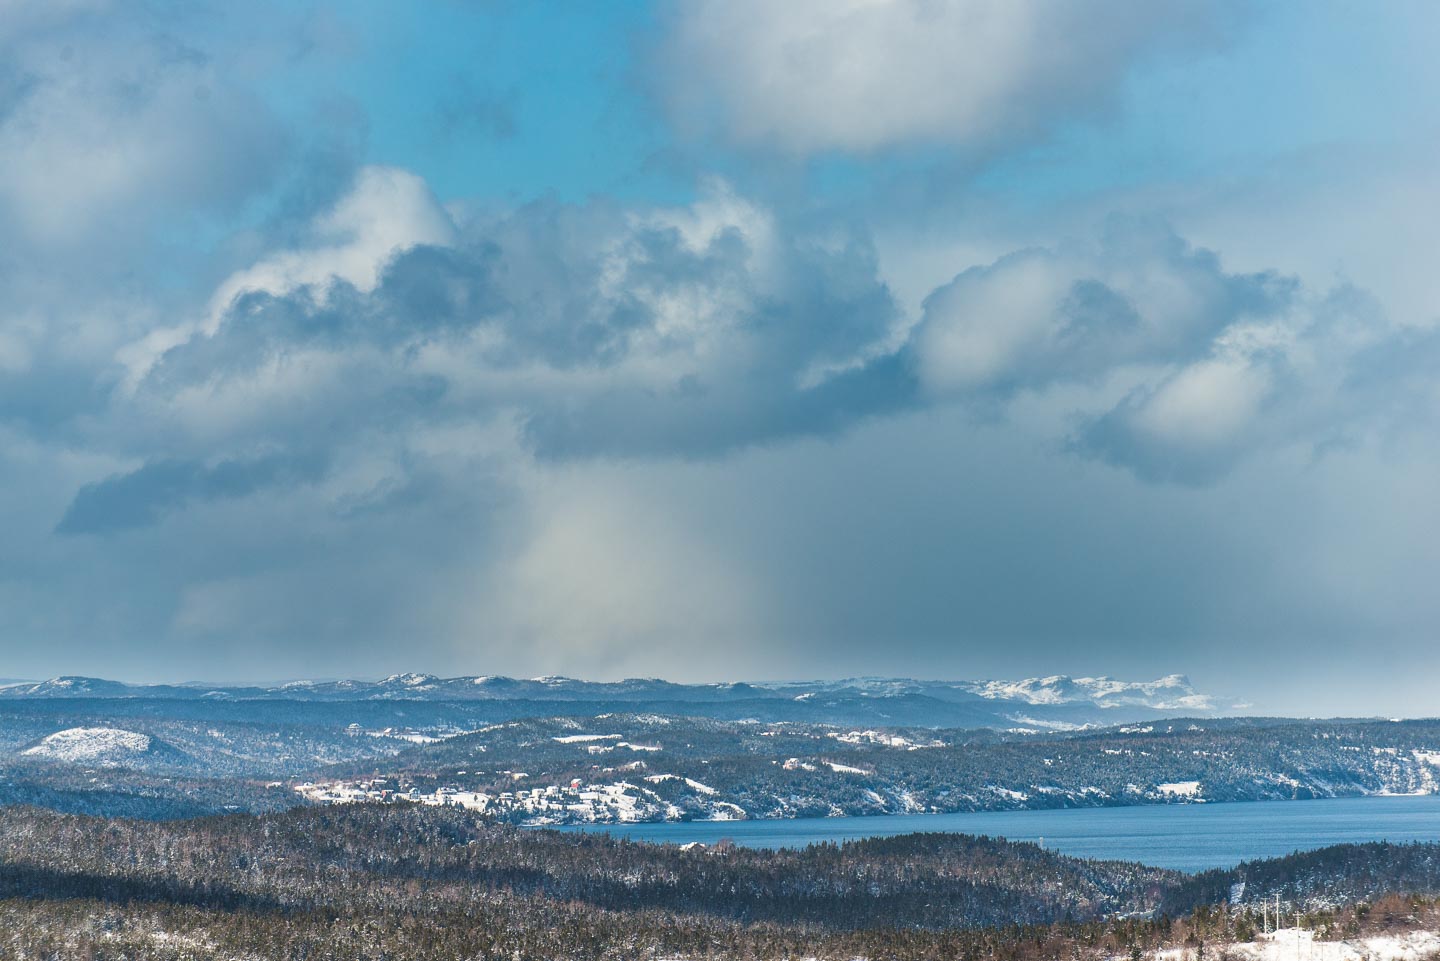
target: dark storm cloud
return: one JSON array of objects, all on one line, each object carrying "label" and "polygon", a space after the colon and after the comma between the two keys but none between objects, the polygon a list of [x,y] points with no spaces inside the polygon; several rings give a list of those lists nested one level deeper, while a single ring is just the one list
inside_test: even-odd
[{"label": "dark storm cloud", "polygon": [[539,456],[554,460],[612,455],[632,457],[710,457],[739,448],[786,439],[838,434],[869,418],[902,412],[916,406],[919,398],[915,376],[903,358],[889,356],[836,375],[813,387],[793,389],[782,380],[753,379],[712,385],[684,381],[665,393],[635,389],[609,391],[576,404],[550,403],[530,414],[524,422],[524,436]]},{"label": "dark storm cloud", "polygon": [[152,525],[168,514],[198,502],[242,498],[266,487],[313,482],[323,471],[323,461],[317,456],[274,455],[245,461],[232,460],[210,465],[192,461],[157,460],[129,473],[116,475],[82,486],[56,528],[58,534],[99,534]]}]

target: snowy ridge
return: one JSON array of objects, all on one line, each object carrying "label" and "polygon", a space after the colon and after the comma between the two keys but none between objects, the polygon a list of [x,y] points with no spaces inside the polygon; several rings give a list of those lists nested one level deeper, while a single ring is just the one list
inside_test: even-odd
[{"label": "snowy ridge", "polygon": [[655,697],[714,700],[777,697],[806,701],[820,695],[852,694],[876,697],[927,696],[950,700],[1004,701],[1026,706],[1091,705],[1105,708],[1141,706],[1159,710],[1216,711],[1217,697],[1197,691],[1187,677],[1177,673],[1151,681],[1122,681],[1106,676],[1073,678],[1064,674],[1013,680],[969,680],[935,681],[900,678],[859,677],[830,680],[682,684],[655,678],[631,678],[615,681],[589,681],[554,675],[522,679],[491,675],[444,677],[423,673],[396,673],[377,681],[354,680],[324,681],[299,679],[267,686],[141,685],[80,676],[62,676],[39,682],[28,681],[0,684],[0,696],[19,697],[213,696],[220,693],[238,697],[288,696],[297,698],[414,696],[453,697],[534,697],[586,699],[609,697]]},{"label": "snowy ridge", "polygon": [[783,684],[756,683],[756,687],[808,692],[794,696],[811,697],[817,692],[857,691],[875,697],[926,696],[946,700],[974,699],[1030,707],[1084,706],[1105,709],[1135,707],[1153,710],[1204,714],[1235,709],[1240,706],[1221,702],[1225,699],[1197,691],[1188,677],[1182,674],[1170,674],[1152,681],[1123,681],[1108,676],[1076,677],[1053,675],[1015,680],[977,680],[931,681],[899,678],[859,677],[827,682],[790,682]]},{"label": "snowy ridge", "polygon": [[1187,676],[1172,674],[1150,682],[1123,682],[1110,677],[1088,677],[1072,678],[1060,675],[1014,681],[987,681],[965,682],[966,688],[987,699],[1017,701],[1032,705],[1051,705],[1073,703],[1088,703],[1105,708],[1144,706],[1159,710],[1190,710],[1207,712],[1215,709],[1215,698],[1196,691]]},{"label": "snowy ridge", "polygon": [[135,699],[330,702],[351,701],[508,702],[523,706],[524,716],[564,713],[640,712],[721,718],[806,721],[847,725],[1062,730],[1185,715],[1195,717],[1234,713],[1241,706],[1196,690],[1187,677],[1175,673],[1149,682],[1060,675],[1014,680],[926,680],[867,677],[824,680],[704,683],[678,683],[650,677],[595,682],[555,675],[521,678],[490,675],[448,677],[407,671],[376,680],[295,680],[268,685],[222,686],[211,684],[135,685],[95,678],[73,676],[0,685],[0,699]]}]

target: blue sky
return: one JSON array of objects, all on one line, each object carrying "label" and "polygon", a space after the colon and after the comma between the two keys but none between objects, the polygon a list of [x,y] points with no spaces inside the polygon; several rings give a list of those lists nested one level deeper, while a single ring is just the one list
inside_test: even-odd
[{"label": "blue sky", "polygon": [[73,1],[8,5],[0,16],[0,517],[0,675],[83,673],[148,680],[441,673],[660,675],[689,680],[852,674],[952,677],[1189,672],[1202,687],[1291,712],[1430,713],[1440,514],[1429,488],[1436,471],[1440,115],[1433,4],[937,0],[550,3],[480,2],[210,5]]}]

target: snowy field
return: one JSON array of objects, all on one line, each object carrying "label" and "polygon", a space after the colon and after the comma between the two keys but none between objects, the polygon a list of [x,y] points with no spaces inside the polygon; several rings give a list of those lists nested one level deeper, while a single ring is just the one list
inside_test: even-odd
[{"label": "snowy field", "polygon": [[[1440,955],[1440,933],[1424,930],[1335,941],[1317,940],[1313,931],[1288,927],[1267,935],[1259,935],[1254,942],[1232,943],[1218,949],[1209,946],[1207,953],[1236,961],[1420,961]],[[1176,948],[1157,952],[1154,961],[1196,961],[1196,951],[1191,948]]]}]

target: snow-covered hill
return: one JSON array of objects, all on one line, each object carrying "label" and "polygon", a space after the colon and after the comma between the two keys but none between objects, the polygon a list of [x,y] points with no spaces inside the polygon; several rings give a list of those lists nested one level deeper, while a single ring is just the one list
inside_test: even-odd
[{"label": "snow-covered hill", "polygon": [[20,755],[34,759],[74,764],[108,767],[124,767],[146,765],[153,762],[174,762],[183,759],[183,754],[172,747],[146,734],[117,728],[101,727],[76,727],[58,731],[45,737],[36,744],[22,751]]}]

